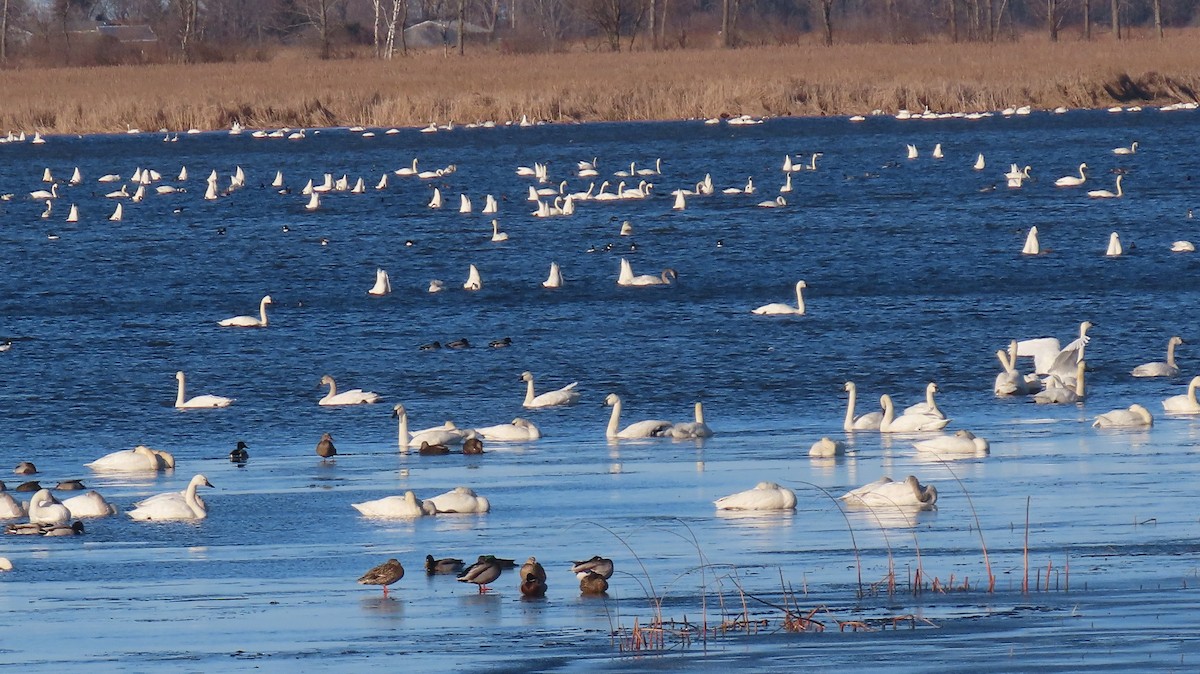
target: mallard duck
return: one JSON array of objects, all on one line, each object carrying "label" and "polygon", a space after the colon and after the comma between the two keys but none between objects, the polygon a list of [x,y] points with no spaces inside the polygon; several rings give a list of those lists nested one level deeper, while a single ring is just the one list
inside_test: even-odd
[{"label": "mallard duck", "polygon": [[5,532],[10,535],[68,536],[83,534],[85,530],[82,522],[77,520],[72,525],[30,522],[26,523],[11,524],[6,527]]},{"label": "mallard duck", "polygon": [[580,590],[583,595],[602,595],[606,593],[609,586],[607,579],[602,575],[592,572],[588,572],[580,578]]},{"label": "mallard duck", "polygon": [[443,455],[451,453],[449,449],[445,444],[431,444],[426,441],[422,441],[418,451],[420,455]]},{"label": "mallard duck", "polygon": [[504,338],[496,340],[491,341],[488,345],[492,348],[504,348],[512,345],[512,339],[509,337],[504,337]]},{"label": "mallard duck", "polygon": [[38,472],[33,462],[23,461],[18,463],[14,470],[14,474],[23,475],[35,474]]},{"label": "mallard duck", "polygon": [[493,555],[482,555],[477,562],[464,570],[457,578],[458,582],[474,583],[479,586],[479,593],[482,594],[488,590],[487,585],[500,577],[503,567]]},{"label": "mallard duck", "polygon": [[460,339],[448,342],[445,346],[450,349],[463,349],[470,348],[470,343],[465,337]]},{"label": "mallard duck", "polygon": [[369,570],[361,577],[356,581],[360,584],[380,585],[383,589],[383,596],[388,597],[388,586],[402,579],[405,572],[403,567],[399,561],[392,557],[385,562]]},{"label": "mallard duck", "polygon": [[456,574],[462,571],[464,564],[463,560],[452,558],[435,559],[432,555],[426,555],[425,566],[427,575],[435,575]]},{"label": "mallard duck", "polygon": [[322,437],[316,446],[316,452],[323,460],[327,460],[331,457],[335,456],[337,452],[329,433],[324,433]]},{"label": "mallard duck", "polygon": [[76,491],[83,490],[86,488],[80,480],[76,479],[60,481],[54,489],[58,491]]},{"label": "mallard duck", "polygon": [[544,597],[547,590],[547,585],[544,579],[540,579],[535,573],[530,573],[523,576],[524,579],[519,587],[521,594],[526,597]]},{"label": "mallard duck", "polygon": [[478,438],[473,435],[464,440],[462,451],[463,454],[480,454],[484,453],[484,449],[483,442]]},{"label": "mallard duck", "polygon": [[248,446],[245,442],[239,440],[235,449],[230,452],[229,456],[229,460],[239,464],[243,464],[248,461],[249,455],[247,450]]},{"label": "mallard duck", "polygon": [[612,560],[597,555],[588,560],[573,562],[572,573],[574,573],[581,579],[585,578],[589,573],[595,573],[606,579],[612,576],[614,572],[614,566]]},{"label": "mallard duck", "polygon": [[17,486],[14,491],[21,492],[35,492],[39,491],[43,488],[37,480],[25,482]]},{"label": "mallard duck", "polygon": [[534,556],[530,556],[520,569],[520,577],[526,580],[528,576],[532,575],[544,583],[547,578],[545,571],[542,565],[538,562]]}]

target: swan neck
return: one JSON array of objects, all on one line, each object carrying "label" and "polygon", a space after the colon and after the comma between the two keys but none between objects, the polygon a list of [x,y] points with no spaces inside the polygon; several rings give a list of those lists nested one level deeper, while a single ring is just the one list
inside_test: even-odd
[{"label": "swan neck", "polygon": [[531,376],[527,381],[527,389],[525,398],[524,403],[526,405],[532,404],[535,397],[534,386],[533,378]]},{"label": "swan neck", "polygon": [[890,427],[894,420],[894,406],[889,396],[885,395],[881,397],[880,403],[883,408],[883,415],[880,426],[881,430],[886,432]]},{"label": "swan neck", "polygon": [[336,384],[334,380],[331,377],[326,379],[329,386],[329,391],[326,398],[331,398],[337,395]]},{"label": "swan neck", "polygon": [[805,305],[803,296],[802,292],[803,286],[797,283],[796,290],[797,306],[797,310],[799,314],[805,314]]},{"label": "swan neck", "polygon": [[1188,388],[1188,397],[1193,407],[1200,406],[1200,400],[1197,399],[1197,387],[1200,386],[1200,378],[1193,378]]},{"label": "swan neck", "polygon": [[849,431],[853,430],[854,422],[854,415],[856,403],[856,386],[850,386],[848,392],[848,403],[843,427],[845,431]]},{"label": "swan neck", "polygon": [[618,436],[619,421],[620,413],[621,415],[622,403],[618,397],[612,407],[612,411],[610,415],[610,419],[606,431],[606,437],[610,438],[614,438]]},{"label": "swan neck", "polygon": [[702,403],[698,402],[695,405],[695,411],[694,413],[695,419],[696,424],[701,424],[705,423],[703,410]]},{"label": "swan neck", "polygon": [[408,419],[406,411],[399,414],[398,427],[398,443],[400,447],[407,448],[409,444]]},{"label": "swan neck", "polygon": [[1175,357],[1175,348],[1176,344],[1174,340],[1168,342],[1167,357],[1166,361],[1169,367],[1176,368]]},{"label": "swan neck", "polygon": [[264,298],[264,300],[260,301],[260,321],[263,327],[267,326],[268,322],[266,308],[267,302]]},{"label": "swan neck", "polygon": [[186,399],[185,386],[185,379],[183,375],[177,376],[177,392],[176,407],[184,405]]}]

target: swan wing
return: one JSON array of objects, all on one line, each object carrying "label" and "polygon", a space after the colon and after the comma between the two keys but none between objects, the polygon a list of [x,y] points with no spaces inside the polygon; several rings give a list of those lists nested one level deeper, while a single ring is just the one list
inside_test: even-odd
[{"label": "swan wing", "polygon": [[1187,394],[1173,396],[1163,400],[1162,404],[1165,411],[1175,413],[1200,414],[1200,406],[1192,402]]},{"label": "swan wing", "polygon": [[796,504],[795,494],[789,489],[781,487],[766,489],[752,489],[722,497],[713,502],[717,509],[726,510],[785,510],[794,509]]},{"label": "swan wing", "polygon": [[862,503],[862,498],[881,486],[894,482],[891,478],[886,476],[875,481],[849,491],[838,498],[849,503]]},{"label": "swan wing", "polygon": [[386,519],[395,518],[399,519],[420,517],[426,514],[419,499],[415,505],[408,502],[405,496],[390,496],[375,500],[361,503],[350,504],[363,515],[367,517]]},{"label": "swan wing", "polygon": [[577,403],[581,396],[580,392],[574,390],[579,382],[573,382],[558,390],[543,393],[537,396],[525,406],[530,408],[537,407],[545,407],[565,405]]},{"label": "swan wing", "polygon": [[179,520],[202,519],[206,517],[206,511],[202,508],[198,511],[194,510],[187,502],[183,494],[179,493],[169,493],[153,497],[138,504],[135,509],[127,513],[133,520]]},{"label": "swan wing", "polygon": [[799,313],[798,308],[784,303],[770,303],[751,310],[753,314],[762,315],[793,315]]},{"label": "swan wing", "polygon": [[705,438],[713,436],[713,432],[706,423],[700,422],[687,422],[673,425],[665,434],[676,439]]},{"label": "swan wing", "polygon": [[261,321],[257,318],[249,316],[236,316],[219,321],[219,325],[223,327],[262,327]]},{"label": "swan wing", "polygon": [[1131,371],[1131,375],[1135,377],[1171,377],[1177,375],[1179,371],[1178,367],[1172,367],[1168,364],[1164,362],[1153,362],[1140,365]]},{"label": "swan wing", "polygon": [[1061,351],[1060,340],[1050,337],[1018,341],[1017,346],[1017,357],[1034,357],[1035,370],[1039,375],[1048,373],[1055,359]]},{"label": "swan wing", "polygon": [[929,415],[916,415],[906,414],[894,419],[892,423],[888,428],[888,432],[918,432],[940,430],[946,426],[950,420],[943,418],[939,418]]},{"label": "swan wing", "polygon": [[631,424],[621,431],[617,436],[619,438],[628,439],[658,437],[664,436],[673,426],[672,422],[664,420],[645,420]]},{"label": "swan wing", "polygon": [[177,406],[183,408],[218,408],[227,407],[233,403],[234,399],[221,396],[211,395],[200,395],[187,400],[183,405]]}]

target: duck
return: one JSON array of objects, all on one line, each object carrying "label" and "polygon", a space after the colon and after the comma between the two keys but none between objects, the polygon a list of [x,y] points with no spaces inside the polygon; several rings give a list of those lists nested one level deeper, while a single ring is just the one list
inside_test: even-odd
[{"label": "duck", "polygon": [[1180,370],[1175,361],[1175,348],[1185,343],[1181,337],[1176,335],[1168,339],[1166,361],[1146,363],[1138,366],[1131,371],[1132,377],[1170,377],[1177,376]]},{"label": "duck", "polygon": [[1133,404],[1127,409],[1120,409],[1101,414],[1096,417],[1092,427],[1101,428],[1147,428],[1153,425],[1153,418],[1150,412],[1144,407],[1138,404]]},{"label": "duck", "polygon": [[439,513],[486,513],[490,511],[490,503],[486,497],[479,496],[469,487],[459,486],[451,490],[426,500],[434,505]]},{"label": "duck", "polygon": [[474,429],[477,435],[484,440],[499,442],[525,442],[541,439],[540,429],[530,421],[519,417],[513,419],[511,423],[478,428]]},{"label": "duck", "polygon": [[169,453],[151,449],[141,444],[132,449],[113,452],[85,465],[95,471],[100,472],[113,471],[122,472],[131,471],[156,471],[174,468],[174,459]]},{"label": "duck", "polygon": [[425,567],[427,575],[437,575],[458,574],[464,567],[464,561],[460,559],[450,558],[435,559],[432,555],[426,554]]},{"label": "duck", "polygon": [[581,393],[575,390],[579,382],[572,382],[558,390],[546,392],[535,396],[534,377],[531,371],[525,371],[520,375],[520,380],[526,382],[526,394],[522,405],[526,408],[538,408],[571,405],[579,401]]},{"label": "duck", "polygon": [[978,437],[968,430],[960,429],[953,435],[945,435],[925,440],[914,442],[913,445],[918,452],[929,452],[940,456],[955,455],[970,455],[983,456],[988,454],[990,450],[988,441]]},{"label": "duck", "polygon": [[563,279],[560,268],[557,262],[551,262],[549,274],[546,280],[541,283],[544,288],[552,289],[561,288],[563,285]]},{"label": "duck", "polygon": [[450,450],[448,446],[440,443],[432,444],[428,441],[422,440],[418,449],[418,453],[421,455],[446,455],[450,453]]},{"label": "duck", "polygon": [[676,423],[668,430],[666,434],[675,439],[709,438],[713,436],[713,431],[705,422],[702,402],[696,402],[694,405],[694,421],[690,422]]},{"label": "duck", "polygon": [[805,280],[800,280],[795,284],[795,288],[797,305],[794,307],[784,303],[773,303],[762,305],[752,310],[752,313],[758,315],[804,315],[806,310],[805,304],[802,293],[803,289],[807,287]]},{"label": "duck", "polygon": [[609,587],[608,581],[604,576],[594,573],[590,573],[583,575],[580,579],[580,588],[581,594],[595,596],[605,595]]},{"label": "duck", "polygon": [[441,349],[443,347],[439,341],[434,341],[429,343],[423,344],[418,347],[420,351],[432,351]]},{"label": "duck", "polygon": [[495,581],[502,574],[502,566],[493,555],[482,555],[478,561],[465,569],[457,578],[458,582],[478,584],[480,595],[489,590],[487,584]]},{"label": "duck", "polygon": [[620,286],[645,286],[670,285],[677,280],[677,272],[671,268],[664,269],[659,276],[651,275],[634,275],[630,263],[623,257],[620,262],[620,271],[617,283]]},{"label": "duck", "polygon": [[373,296],[383,296],[391,293],[390,279],[387,271],[381,268],[376,270],[376,279],[374,285],[366,292]]},{"label": "duck", "polygon": [[1116,193],[1105,189],[1092,190],[1087,193],[1088,198],[1119,198],[1123,196],[1122,183],[1123,175],[1118,174],[1115,185]]},{"label": "duck", "polygon": [[665,420],[646,420],[633,423],[622,430],[618,430],[622,404],[621,398],[615,393],[610,393],[605,400],[605,405],[613,408],[606,431],[606,438],[611,439],[634,439],[654,437],[661,437],[667,434],[674,424]]},{"label": "duck", "polygon": [[401,563],[396,558],[392,558],[374,567],[361,576],[357,582],[366,585],[378,585],[382,587],[384,597],[388,597],[388,586],[402,579],[405,572]]},{"label": "duck", "polygon": [[582,579],[589,574],[595,574],[605,579],[610,578],[613,574],[615,570],[613,560],[597,555],[587,560],[579,561],[574,561],[571,572],[575,574],[578,578]]},{"label": "duck", "polygon": [[883,417],[883,411],[876,411],[855,417],[856,399],[856,386],[853,382],[849,381],[844,384],[843,389],[848,395],[847,409],[843,425],[843,429],[848,432],[859,430],[879,430]]},{"label": "duck", "polygon": [[1197,399],[1197,388],[1200,387],[1200,375],[1190,380],[1186,394],[1173,396],[1163,400],[1162,403],[1164,410],[1169,413],[1182,414],[1200,414],[1200,400]]},{"label": "duck", "polygon": [[268,320],[266,310],[267,305],[272,304],[272,300],[271,296],[267,295],[260,300],[260,310],[258,318],[250,316],[236,316],[219,321],[219,326],[226,327],[264,328],[268,326]]},{"label": "duck", "polygon": [[794,492],[773,482],[765,481],[759,483],[752,489],[736,493],[717,499],[714,503],[718,510],[751,510],[755,511],[774,510],[794,510],[796,505],[796,498]]},{"label": "duck", "polygon": [[380,396],[376,393],[359,389],[352,389],[338,394],[334,379],[328,374],[322,376],[320,384],[330,386],[327,394],[317,402],[322,406],[339,406],[363,404],[374,404],[380,400]]},{"label": "duck", "polygon": [[191,479],[187,488],[181,492],[169,492],[151,497],[135,504],[135,508],[126,514],[133,519],[139,521],[186,520],[199,520],[207,518],[207,506],[197,492],[199,486],[214,487],[204,475],[198,474]]},{"label": "duck", "polygon": [[54,489],[56,491],[81,491],[86,489],[81,480],[77,479],[72,479],[68,480],[60,481]]},{"label": "duck", "polygon": [[1055,181],[1055,185],[1059,187],[1069,187],[1082,185],[1086,180],[1085,170],[1088,168],[1086,163],[1081,163],[1078,168],[1079,176],[1066,176],[1059,178]]},{"label": "duck", "polygon": [[438,510],[433,504],[427,500],[418,499],[413,491],[409,490],[402,495],[386,497],[361,503],[351,503],[352,507],[366,517],[381,519],[407,519],[423,517],[437,514]]},{"label": "duck", "polygon": [[903,482],[896,482],[886,476],[876,481],[850,491],[838,497],[850,505],[858,505],[870,507],[894,507],[915,506],[925,508],[932,507],[937,501],[937,491],[934,485],[922,486],[915,476],[910,475]]},{"label": "duck", "polygon": [[318,442],[315,448],[316,454],[321,457],[324,461],[338,454],[330,433],[324,433]]},{"label": "duck", "polygon": [[472,431],[463,441],[462,452],[465,455],[478,455],[484,453],[484,448],[482,440]]},{"label": "duck", "polygon": [[839,456],[844,456],[846,449],[846,443],[839,440],[834,440],[826,436],[813,443],[809,451],[809,456],[815,458],[827,458]]},{"label": "duck", "polygon": [[445,347],[451,349],[465,349],[471,346],[469,342],[465,337],[445,343]]},{"label": "duck", "polygon": [[231,398],[214,395],[202,395],[193,397],[189,399],[186,396],[186,377],[184,371],[177,371],[175,377],[177,381],[177,397],[174,405],[176,409],[224,408],[229,406],[235,401]]},{"label": "duck", "polygon": [[27,507],[27,516],[32,524],[50,524],[54,525],[65,524],[71,519],[72,515],[69,509],[55,498],[49,489],[42,488],[34,493]]},{"label": "duck", "polygon": [[99,518],[117,514],[118,509],[97,492],[93,490],[64,500],[62,504],[69,510],[73,518]]},{"label": "duck", "polygon": [[940,430],[946,426],[950,420],[925,414],[904,414],[898,417],[894,417],[894,409],[891,397],[885,394],[879,399],[883,410],[883,417],[880,424],[879,430],[884,433],[908,433]]},{"label": "duck", "polygon": [[31,523],[9,524],[5,529],[5,534],[16,535],[64,536],[82,535],[85,531],[84,525],[78,520],[70,525],[65,524]]},{"label": "duck", "polygon": [[489,348],[505,348],[511,346],[513,342],[512,341],[511,337],[505,337],[501,339],[493,340],[489,343]]},{"label": "duck", "polygon": [[229,460],[234,463],[243,464],[249,460],[248,445],[243,441],[239,440],[237,443],[236,448],[230,451]]},{"label": "duck", "polygon": [[537,598],[544,597],[548,588],[544,576],[540,578],[534,573],[521,574],[523,579],[518,589],[524,597],[531,598]]},{"label": "duck", "polygon": [[1065,386],[1061,377],[1057,374],[1051,375],[1043,390],[1034,395],[1034,402],[1041,404],[1071,404],[1079,402],[1085,398],[1085,379],[1086,361],[1080,361],[1077,365],[1076,380],[1073,389]]},{"label": "duck", "polygon": [[938,407],[934,395],[940,390],[935,382],[928,382],[926,389],[926,399],[924,402],[915,404],[910,406],[904,410],[904,415],[915,414],[932,416],[938,418],[945,418],[944,414]]},{"label": "duck", "polygon": [[27,475],[36,474],[38,471],[34,463],[27,461],[21,461],[15,466],[13,473],[19,475]]}]

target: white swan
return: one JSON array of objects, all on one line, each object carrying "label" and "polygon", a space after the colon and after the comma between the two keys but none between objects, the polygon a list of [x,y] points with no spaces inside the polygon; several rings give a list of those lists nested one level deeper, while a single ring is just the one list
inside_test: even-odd
[{"label": "white swan", "polygon": [[1078,186],[1084,184],[1086,181],[1085,169],[1088,168],[1085,162],[1079,165],[1079,176],[1065,176],[1056,180],[1055,185],[1059,187],[1065,187]]},{"label": "white swan", "polygon": [[329,392],[317,403],[322,406],[337,406],[363,404],[372,404],[378,402],[380,397],[377,393],[355,389],[338,393],[334,379],[328,373],[321,378],[321,385],[329,385]]},{"label": "white swan", "polygon": [[911,160],[913,159],[917,159],[919,156],[918,150],[916,146],[912,144],[907,144],[906,148],[907,150],[907,158]]},{"label": "white swan", "polygon": [[944,156],[941,144],[937,143],[934,148],[932,152],[932,158],[937,159],[942,159]]},{"label": "white swan", "polygon": [[694,405],[694,422],[688,422],[676,423],[665,433],[676,439],[706,438],[712,437],[713,432],[709,426],[705,423],[702,403],[697,401]]},{"label": "white swan", "polygon": [[466,194],[460,194],[460,204],[459,213],[467,214],[472,212],[472,204],[469,198]]},{"label": "white swan", "polygon": [[76,205],[72,204],[69,211],[66,221],[70,223],[78,222],[79,216],[78,209]]},{"label": "white swan", "polygon": [[401,496],[391,496],[371,501],[350,504],[365,517],[384,519],[405,519],[416,518],[437,513],[437,509],[432,503],[418,499],[412,491],[407,491]]},{"label": "white swan", "polygon": [[251,327],[256,328],[268,326],[268,320],[266,310],[266,306],[272,303],[272,298],[268,295],[262,298],[260,302],[260,310],[258,319],[252,316],[236,316],[219,321],[219,325],[223,327]]},{"label": "white swan", "polygon": [[894,405],[889,395],[885,394],[880,397],[880,402],[883,409],[883,418],[880,424],[879,430],[884,433],[903,433],[920,432],[940,430],[946,426],[951,420],[924,414],[905,414],[898,417],[894,416]]},{"label": "white swan", "polygon": [[1115,410],[1098,415],[1093,423],[1093,427],[1108,428],[1145,428],[1153,425],[1153,417],[1147,409],[1138,404],[1133,404],[1127,409]]},{"label": "white swan", "polygon": [[51,188],[49,191],[42,189],[31,192],[30,195],[31,199],[39,201],[43,201],[58,198],[57,184],[52,184]]},{"label": "white swan", "polygon": [[437,209],[442,207],[443,201],[440,189],[435,187],[433,191],[432,196],[428,204],[429,208]]},{"label": "white swan", "polygon": [[1001,396],[1014,395],[1026,395],[1029,390],[1025,379],[1015,367],[1015,358],[1010,356],[1008,350],[1000,349],[995,353],[1002,366],[1003,371],[997,375],[994,385],[994,393]]},{"label": "white swan", "polygon": [[806,309],[802,293],[803,289],[807,287],[805,281],[801,280],[796,283],[795,288],[797,304],[795,307],[784,303],[772,303],[760,306],[752,310],[752,314],[763,315],[804,315]]},{"label": "white swan", "polygon": [[1057,374],[1051,375],[1044,389],[1034,395],[1034,402],[1041,404],[1072,404],[1083,400],[1085,396],[1085,377],[1086,361],[1079,361],[1077,366],[1075,386],[1071,389],[1064,385],[1062,380]]},{"label": "white swan", "polygon": [[532,408],[550,407],[575,404],[580,399],[581,395],[575,388],[579,382],[573,382],[557,390],[535,395],[534,388],[534,378],[532,372],[526,371],[521,374],[520,379],[526,383],[526,394],[523,403],[523,407]]},{"label": "white swan", "polygon": [[542,282],[542,286],[546,288],[561,288],[563,285],[563,279],[559,265],[555,262],[551,262],[549,274],[546,280]]},{"label": "white swan", "polygon": [[1087,331],[1093,326],[1088,320],[1080,323],[1079,338],[1060,348],[1059,340],[1051,337],[1017,341],[1017,349],[1015,353],[1016,357],[1032,357],[1034,361],[1034,373],[1041,375],[1058,374],[1062,377],[1074,374],[1075,364],[1084,358],[1084,351],[1091,338],[1087,336]]},{"label": "white swan", "polygon": [[979,153],[976,160],[973,165],[973,169],[977,171],[983,170],[986,168],[986,164],[984,156],[982,153]]},{"label": "white swan", "polygon": [[889,476],[850,491],[840,497],[846,504],[873,507],[903,507],[907,506],[930,507],[936,503],[938,494],[934,485],[921,486],[916,476],[909,475],[903,482],[895,482]]},{"label": "white swan", "polygon": [[1163,400],[1162,403],[1164,410],[1169,413],[1184,414],[1200,414],[1200,400],[1197,399],[1197,388],[1200,387],[1200,376],[1196,376],[1190,381],[1186,394],[1173,396]]},{"label": "white swan", "polygon": [[920,452],[928,452],[943,456],[958,455],[964,455],[983,456],[988,454],[990,450],[988,441],[975,435],[967,430],[963,429],[958,431],[953,435],[945,435],[925,440],[914,442],[913,446]]},{"label": "white swan", "polygon": [[833,440],[827,437],[823,437],[811,445],[809,452],[809,457],[820,458],[828,458],[845,455],[846,443],[839,440]]},{"label": "white swan", "polygon": [[686,205],[685,192],[682,190],[678,190],[673,193],[675,197],[672,208],[674,210],[686,210]]},{"label": "white swan", "polygon": [[439,513],[487,513],[490,509],[490,504],[487,498],[478,495],[470,488],[463,486],[459,486],[447,492],[425,500],[426,503],[432,503]]},{"label": "white swan", "polygon": [[395,170],[393,174],[400,176],[408,176],[417,175],[419,171],[417,165],[419,159],[415,158],[412,161],[411,167],[402,167]]},{"label": "white swan", "polygon": [[926,415],[938,418],[945,418],[944,414],[937,406],[934,395],[940,390],[935,382],[928,382],[926,389],[926,401],[907,407],[904,411],[904,415]]},{"label": "white swan", "polygon": [[26,511],[24,505],[10,494],[6,492],[0,492],[0,520],[11,519],[17,519],[26,517]]},{"label": "white swan", "polygon": [[135,504],[135,509],[128,512],[128,516],[135,520],[147,521],[176,520],[198,520],[207,518],[207,507],[202,498],[196,493],[199,486],[213,487],[204,475],[198,474],[191,479],[187,488],[181,492],[169,492],[151,497]]},{"label": "white swan", "polygon": [[646,420],[633,423],[622,430],[618,430],[622,405],[621,398],[614,392],[606,396],[605,405],[613,408],[606,431],[606,437],[610,439],[631,439],[655,437],[661,437],[674,425],[670,422],[665,420]]},{"label": "white swan", "polygon": [[1175,347],[1185,343],[1180,336],[1173,336],[1168,340],[1166,362],[1152,362],[1140,365],[1131,371],[1131,375],[1135,377],[1172,377],[1178,375],[1180,370],[1175,361]]},{"label": "white swan", "polygon": [[1172,243],[1171,248],[1171,252],[1195,252],[1195,246],[1192,242],[1184,240],[1179,240]]},{"label": "white swan", "polygon": [[746,510],[755,511],[778,510],[793,510],[796,505],[796,498],[794,492],[773,482],[764,481],[759,483],[752,489],[728,495],[713,501],[718,510]]},{"label": "white swan", "polygon": [[1119,236],[1117,232],[1111,232],[1105,255],[1109,257],[1117,257],[1123,255],[1123,248]]},{"label": "white swan", "polygon": [[482,289],[482,283],[479,271],[475,265],[471,264],[469,268],[469,273],[467,281],[463,284],[463,288],[466,290],[476,291]]},{"label": "white swan", "polygon": [[786,199],[782,196],[778,196],[773,200],[768,200],[755,204],[759,207],[764,208],[776,208],[788,205],[787,204]]},{"label": "white swan", "polygon": [[432,293],[436,293],[440,292],[444,290],[444,281],[437,279],[431,280],[427,290],[427,292]]},{"label": "white swan", "polygon": [[117,514],[118,509],[106,500],[95,490],[66,499],[63,503],[71,513],[73,518],[99,518]]},{"label": "white swan", "polygon": [[1123,175],[1118,175],[1116,181],[1116,193],[1105,189],[1092,190],[1087,193],[1088,197],[1093,198],[1119,198],[1123,196],[1122,183]]},{"label": "white swan", "polygon": [[93,470],[101,472],[108,471],[155,471],[169,469],[174,467],[174,459],[166,452],[160,452],[145,446],[140,445],[132,449],[113,452],[85,465]]},{"label": "white swan", "polygon": [[499,230],[498,220],[494,219],[491,222],[492,228],[492,232],[491,242],[499,242],[506,241],[510,238],[508,234]]},{"label": "white swan", "polygon": [[843,389],[849,394],[846,413],[843,426],[844,431],[867,430],[879,430],[883,417],[883,411],[875,411],[859,416],[855,416],[856,396],[856,385],[849,381],[844,384]]},{"label": "white swan", "polygon": [[189,399],[186,396],[186,379],[184,371],[178,371],[175,376],[177,380],[177,397],[174,406],[179,409],[221,408],[230,406],[235,400],[227,397],[212,395],[206,395],[196,396]]},{"label": "white swan", "polygon": [[1041,254],[1040,244],[1038,236],[1038,230],[1036,226],[1032,226],[1027,236],[1022,250],[1022,254],[1027,255],[1037,255]]},{"label": "white swan", "polygon": [[375,282],[373,286],[368,290],[368,294],[375,296],[382,296],[391,293],[390,279],[386,270],[381,269],[377,269]]},{"label": "white swan", "polygon": [[484,440],[496,442],[524,442],[536,440],[541,437],[540,431],[531,421],[521,418],[516,418],[510,423],[478,428],[474,429],[476,434]]},{"label": "white swan", "polygon": [[122,221],[123,217],[123,205],[120,203],[118,203],[115,208],[113,212],[107,220],[114,222],[118,222]]},{"label": "white swan", "polygon": [[623,257],[620,262],[620,269],[617,284],[621,286],[642,286],[671,285],[677,278],[677,274],[673,268],[667,268],[662,271],[660,276],[646,274],[642,275],[634,275],[630,263]]},{"label": "white swan", "polygon": [[1128,155],[1135,154],[1138,146],[1138,142],[1134,141],[1131,146],[1125,147],[1118,147],[1113,149],[1112,153],[1116,155]]},{"label": "white swan", "polygon": [[789,193],[793,191],[792,178],[791,173],[788,173],[785,177],[785,182],[778,191],[781,193]]},{"label": "white swan", "polygon": [[28,506],[27,512],[30,523],[41,524],[65,524],[71,519],[72,515],[68,508],[61,503],[54,497],[49,489],[41,489],[34,494]]},{"label": "white swan", "polygon": [[1027,165],[1022,169],[1018,168],[1018,164],[1014,163],[1010,165],[1010,170],[1003,176],[1009,180],[1017,180],[1022,181],[1028,179],[1030,176],[1031,166]]}]

